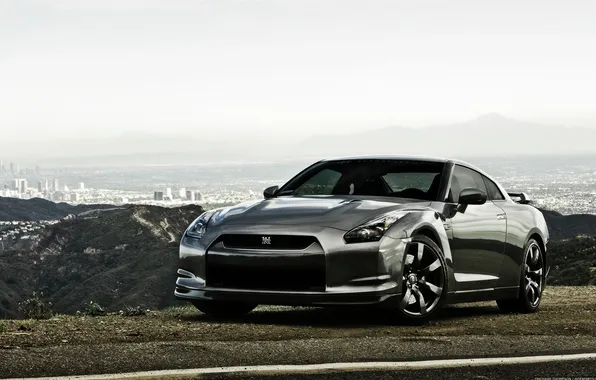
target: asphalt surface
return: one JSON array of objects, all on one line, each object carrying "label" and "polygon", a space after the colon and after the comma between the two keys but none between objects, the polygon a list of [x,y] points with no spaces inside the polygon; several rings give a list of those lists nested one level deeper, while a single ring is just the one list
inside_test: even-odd
[{"label": "asphalt surface", "polygon": [[506,379],[541,380],[596,380],[596,360],[583,360],[581,361],[515,365],[504,365],[481,367],[446,368],[422,370],[388,371],[351,371],[299,374],[288,374],[214,375],[197,377],[193,379],[224,380],[232,379],[245,380],[324,380],[401,380],[405,379],[428,380],[442,379],[447,380],[464,380],[468,379],[481,380]]},{"label": "asphalt surface", "polygon": [[455,337],[412,337],[404,338],[386,337],[339,339],[315,339],[279,341],[229,342],[205,342],[197,341],[53,346],[0,350],[0,374],[4,377],[28,377],[78,375],[131,372],[148,370],[199,368],[229,366],[287,364],[310,364],[334,362],[394,361],[513,356],[527,356],[570,353],[595,352],[596,337],[526,336],[459,336]]}]

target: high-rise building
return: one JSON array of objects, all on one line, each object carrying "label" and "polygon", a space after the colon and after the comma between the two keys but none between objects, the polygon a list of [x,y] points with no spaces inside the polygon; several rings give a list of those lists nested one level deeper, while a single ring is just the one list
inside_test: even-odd
[{"label": "high-rise building", "polygon": [[166,199],[172,200],[173,199],[172,194],[172,189],[170,188],[166,188],[166,193],[165,195]]},{"label": "high-rise building", "polygon": [[79,182],[79,188],[80,190],[84,190],[85,189],[85,185],[82,181],[80,184]]},{"label": "high-rise building", "polygon": [[179,198],[183,199],[184,198],[186,197],[186,189],[184,188],[180,188],[179,191]]},{"label": "high-rise building", "polygon": [[19,191],[20,189],[20,181],[19,179],[15,179],[13,180],[12,181],[12,190]]},{"label": "high-rise building", "polygon": [[198,201],[202,201],[203,199],[203,198],[202,194],[198,191],[196,191],[195,194],[195,200]]},{"label": "high-rise building", "polygon": [[155,191],[154,194],[154,200],[157,201],[163,201],[164,197],[164,193],[161,191]]},{"label": "high-rise building", "polygon": [[46,178],[46,180],[44,180],[44,184],[43,188],[45,192],[48,192],[49,190],[49,182]]},{"label": "high-rise building", "polygon": [[3,160],[0,160],[0,174],[3,174],[4,172],[4,165]]},{"label": "high-rise building", "polygon": [[40,193],[44,192],[44,182],[42,181],[38,181],[38,192]]},{"label": "high-rise building", "polygon": [[11,174],[16,175],[15,166],[16,165],[12,162],[8,165],[10,165],[10,170]]},{"label": "high-rise building", "polygon": [[19,185],[21,194],[25,194],[27,192],[28,184],[26,179],[20,179],[19,181]]},{"label": "high-rise building", "polygon": [[54,179],[53,182],[53,191],[57,191],[61,190],[59,188],[59,181],[58,179]]},{"label": "high-rise building", "polygon": [[191,190],[187,190],[185,196],[187,200],[191,201],[195,201],[195,192]]}]

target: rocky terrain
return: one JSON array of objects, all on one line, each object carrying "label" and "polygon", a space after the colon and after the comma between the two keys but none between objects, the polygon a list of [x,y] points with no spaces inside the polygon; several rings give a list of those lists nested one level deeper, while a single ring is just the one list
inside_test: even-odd
[{"label": "rocky terrain", "polygon": [[144,206],[129,206],[125,208],[98,213],[86,213],[71,219],[63,220],[38,231],[27,240],[20,242],[19,248],[0,251],[0,318],[16,316],[19,302],[31,296],[34,291],[42,293],[53,305],[53,310],[65,313],[75,313],[92,300],[111,310],[120,308],[127,305],[157,308],[169,305],[174,301],[172,289],[175,273],[179,237],[191,221],[203,211],[198,205],[179,208],[167,208]]}]

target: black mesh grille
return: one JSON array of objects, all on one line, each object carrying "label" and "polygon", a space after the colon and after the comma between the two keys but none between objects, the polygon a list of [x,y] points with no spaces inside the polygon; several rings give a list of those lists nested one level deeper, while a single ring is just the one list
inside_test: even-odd
[{"label": "black mesh grille", "polygon": [[272,256],[255,258],[251,257],[233,257],[207,253],[206,280],[208,287],[243,289],[262,290],[300,290],[325,291],[325,256],[320,254],[304,255],[293,257],[278,257]]},{"label": "black mesh grille", "polygon": [[231,234],[229,235],[223,235],[220,240],[223,242],[224,247],[232,249],[254,249],[277,250],[301,250],[306,248],[317,240],[312,236],[276,235],[253,235]]}]

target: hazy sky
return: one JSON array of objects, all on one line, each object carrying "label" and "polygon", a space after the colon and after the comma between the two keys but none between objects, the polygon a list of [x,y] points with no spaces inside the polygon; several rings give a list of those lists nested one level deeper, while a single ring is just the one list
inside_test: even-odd
[{"label": "hazy sky", "polygon": [[113,135],[132,130],[171,133],[191,133],[202,136],[226,135],[249,127],[252,132],[279,134],[313,134],[325,129],[336,133],[395,124],[417,125],[461,121],[492,111],[520,119],[596,127],[596,1],[545,0],[507,1],[400,1],[294,0],[290,1],[16,0],[0,0],[0,126],[3,139],[53,135]]}]

